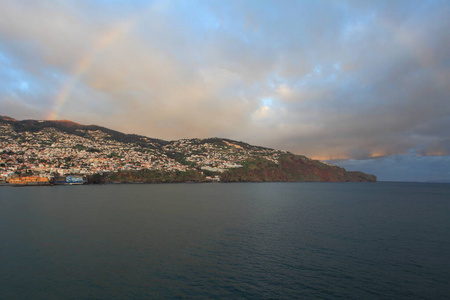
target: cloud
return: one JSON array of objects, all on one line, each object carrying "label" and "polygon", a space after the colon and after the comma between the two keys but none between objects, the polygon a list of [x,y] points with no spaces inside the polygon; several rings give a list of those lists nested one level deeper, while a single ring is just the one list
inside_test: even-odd
[{"label": "cloud", "polygon": [[199,1],[194,5],[180,2],[158,1],[146,2],[106,1],[24,1],[0,0],[0,80],[0,109],[2,114],[18,118],[45,118],[60,101],[59,118],[90,124],[94,123],[130,133],[137,133],[164,139],[221,136],[290,151],[321,159],[338,158],[364,159],[377,156],[406,154],[411,148],[419,155],[450,155],[450,85],[450,43],[448,14],[450,9],[445,1],[426,2],[420,1],[342,1],[338,2],[320,1]]}]

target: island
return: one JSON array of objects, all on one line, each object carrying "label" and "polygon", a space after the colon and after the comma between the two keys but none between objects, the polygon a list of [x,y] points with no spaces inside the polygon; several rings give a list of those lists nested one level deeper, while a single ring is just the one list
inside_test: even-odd
[{"label": "island", "polygon": [[0,116],[0,176],[2,184],[26,182],[35,182],[31,185],[57,184],[106,183],[165,183],[188,182],[371,182],[377,181],[376,176],[359,172],[349,172],[343,168],[286,151],[251,145],[247,143],[224,138],[186,139],[167,141],[134,134],[127,134],[96,125],[83,125],[67,120],[56,121],[44,120],[18,120],[5,116]]}]

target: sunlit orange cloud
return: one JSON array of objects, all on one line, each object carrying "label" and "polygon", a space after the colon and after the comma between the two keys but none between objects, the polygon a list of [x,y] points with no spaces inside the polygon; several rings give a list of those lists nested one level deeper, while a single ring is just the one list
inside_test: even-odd
[{"label": "sunlit orange cloud", "polygon": [[349,159],[351,158],[347,155],[339,155],[335,156],[331,155],[326,156],[322,155],[316,156],[313,155],[309,157],[314,160],[324,161],[331,160],[340,160]]},{"label": "sunlit orange cloud", "polygon": [[[322,161],[331,160],[341,160],[352,159],[351,155],[334,153],[332,149],[330,149],[330,154],[325,154],[313,155],[309,156],[313,159]],[[380,150],[374,150],[376,151],[372,151],[368,158],[374,158],[383,157],[389,155],[390,155],[390,153],[386,151]]]},{"label": "sunlit orange cloud", "polygon": [[435,151],[429,151],[425,153],[425,156],[445,156],[449,154],[445,151],[439,150]]},{"label": "sunlit orange cloud", "polygon": [[370,158],[374,158],[381,157],[389,155],[387,152],[383,151],[374,151],[376,152],[372,152],[370,156]]}]

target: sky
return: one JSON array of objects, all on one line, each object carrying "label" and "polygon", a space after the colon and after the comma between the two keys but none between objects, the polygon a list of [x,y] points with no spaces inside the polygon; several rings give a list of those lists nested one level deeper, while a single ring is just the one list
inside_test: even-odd
[{"label": "sky", "polygon": [[450,1],[420,1],[292,0],[186,1],[64,0],[0,0],[0,114],[19,119],[67,119],[83,124],[95,124],[127,133],[135,133],[163,139],[222,137],[287,151],[340,165],[349,170],[360,170],[377,175],[380,181],[450,181]]}]

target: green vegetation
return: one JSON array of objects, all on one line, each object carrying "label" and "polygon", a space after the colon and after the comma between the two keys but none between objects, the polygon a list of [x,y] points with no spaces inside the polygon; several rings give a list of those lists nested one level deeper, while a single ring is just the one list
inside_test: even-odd
[{"label": "green vegetation", "polygon": [[123,157],[115,152],[111,152],[113,153],[107,155],[108,158],[113,158],[113,157],[117,158],[121,158]]},{"label": "green vegetation", "polygon": [[196,164],[193,162],[191,162],[187,161],[185,155],[179,152],[167,152],[166,154],[168,157],[173,159],[180,163],[180,164],[188,166],[195,167]]},{"label": "green vegetation", "polygon": [[279,165],[264,159],[254,159],[248,160],[242,164],[244,168],[231,169],[225,172],[221,176],[223,182],[234,182],[247,181],[256,182],[279,181],[287,182],[292,181],[369,181],[375,181],[377,177],[360,172],[348,172],[342,168],[325,164],[315,160],[310,160],[305,157],[291,154],[285,154],[280,157]]},{"label": "green vegetation", "polygon": [[184,172],[178,171],[173,171],[147,170],[140,170],[138,171],[121,171],[107,174],[102,177],[101,181],[104,182],[136,183],[164,183],[187,182],[204,182],[204,176],[200,172],[196,170],[192,170]]},{"label": "green vegetation", "polygon": [[79,150],[85,150],[86,148],[86,147],[80,144],[78,144],[74,146],[73,149],[81,151]]}]

